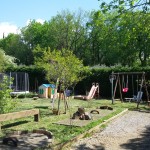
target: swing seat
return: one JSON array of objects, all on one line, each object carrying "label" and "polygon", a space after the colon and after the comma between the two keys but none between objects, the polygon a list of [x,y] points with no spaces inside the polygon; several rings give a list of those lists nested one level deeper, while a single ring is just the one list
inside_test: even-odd
[{"label": "swing seat", "polygon": [[122,91],[124,92],[128,92],[128,88],[123,88]]},{"label": "swing seat", "polygon": [[137,101],[138,102],[142,100],[142,98],[143,92],[141,91],[139,91],[136,97],[134,94],[133,98],[125,98],[125,101],[129,101],[129,102],[133,101]]}]

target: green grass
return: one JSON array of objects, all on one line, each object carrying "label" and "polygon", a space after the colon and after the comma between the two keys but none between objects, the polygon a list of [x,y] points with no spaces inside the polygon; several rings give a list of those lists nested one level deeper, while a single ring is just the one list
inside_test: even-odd
[{"label": "green grass", "polygon": [[[54,144],[62,143],[68,141],[78,135],[83,133],[96,126],[115,115],[127,108],[133,111],[136,107],[136,103],[122,103],[119,101],[115,101],[115,104],[111,105],[111,100],[92,100],[88,102],[86,101],[71,99],[68,100],[69,108],[66,114],[63,114],[64,110],[64,104],[62,100],[60,106],[61,113],[60,115],[56,115],[52,114],[52,104],[49,99],[40,99],[36,100],[24,98],[25,99],[18,99],[17,102],[17,106],[14,111],[18,111],[36,108],[40,109],[40,121],[38,122],[34,122],[32,117],[33,116],[20,119],[12,120],[13,121],[2,122],[2,132],[0,132],[0,136],[2,137],[3,136],[7,133],[16,130],[27,130],[31,131],[34,129],[45,128],[53,133],[54,137]],[[114,111],[110,114],[97,120],[96,121],[89,124],[87,126],[81,127],[68,126],[52,124],[55,122],[68,118],[72,117],[73,113],[77,111],[78,107],[84,107],[87,111],[90,109],[94,109],[101,106],[105,105],[113,107],[115,111]],[[146,105],[142,104],[143,105],[139,105],[140,109],[149,109]],[[56,99],[55,104],[55,108],[57,108],[58,102]],[[103,128],[106,126],[104,125],[101,127]]]}]

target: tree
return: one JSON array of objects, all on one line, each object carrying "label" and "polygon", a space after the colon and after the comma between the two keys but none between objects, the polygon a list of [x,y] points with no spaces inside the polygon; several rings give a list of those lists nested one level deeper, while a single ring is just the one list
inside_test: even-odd
[{"label": "tree", "polygon": [[[88,36],[89,37],[88,40],[89,46],[88,44],[89,54],[89,64],[92,65],[101,64],[99,65],[107,63],[106,62],[106,57],[108,58],[106,50],[107,51],[108,51],[107,46],[108,45],[107,42],[110,44],[110,42],[111,38],[110,38],[112,34],[109,35],[109,28],[111,27],[110,24],[108,24],[104,21],[108,18],[100,11],[94,12],[96,11],[92,12],[90,21],[88,22],[87,23],[87,27],[89,31]],[[109,38],[109,39],[107,38],[108,36]]]},{"label": "tree", "polygon": [[0,46],[2,47],[6,54],[12,56],[16,58],[16,60],[15,60],[18,65],[20,64],[27,65],[33,64],[33,56],[31,50],[27,45],[24,40],[21,36],[22,35],[16,34],[9,34],[9,35],[0,41]]},{"label": "tree", "polygon": [[64,48],[65,49],[71,49],[76,56],[81,59],[84,58],[84,54],[86,42],[85,40],[86,38],[86,32],[85,23],[86,25],[85,19],[86,21],[88,17],[87,13],[80,10],[76,13],[71,13],[71,12],[67,10],[63,10],[55,16],[50,19],[52,20],[46,21],[42,24],[37,22],[34,20],[31,21],[27,27],[22,28],[21,33],[22,38],[27,48],[27,51],[29,48],[30,52],[31,53],[27,55],[33,57],[32,53],[34,48],[38,45],[42,48],[46,47],[50,47],[51,49],[55,49],[60,50]]},{"label": "tree", "polygon": [[81,10],[80,10],[76,13],[70,13],[72,12],[65,10],[67,11],[63,11],[52,18],[48,23],[44,24],[45,28],[46,26],[47,31],[45,35],[47,40],[47,45],[44,46],[46,47],[48,46],[52,48],[50,49],[55,49],[60,50],[64,48],[64,49],[68,49],[72,50],[75,55],[79,58],[82,59],[84,56],[85,47],[86,43],[86,26],[85,28],[86,23],[85,20],[87,20],[88,16],[88,14],[87,14]]},{"label": "tree", "polygon": [[17,65],[13,62],[17,59],[16,58],[5,54],[5,53],[1,48],[0,51],[0,72],[4,72],[5,68],[9,66],[14,66]]},{"label": "tree", "polygon": [[[10,94],[11,90],[10,88],[9,90],[9,86],[11,83],[10,79],[6,76],[2,74],[0,74],[1,78],[0,79],[0,114],[3,113],[9,112],[9,111],[13,109],[15,105],[15,101],[12,101]],[[15,64],[14,62],[15,58],[7,55],[6,56],[4,52],[1,48],[0,50],[0,72],[4,72],[5,68],[6,67],[11,65],[14,66]]]},{"label": "tree", "polygon": [[[108,3],[104,2],[101,2],[100,6],[101,8],[104,13],[109,11],[112,12],[112,10],[117,10],[119,15],[124,13],[128,11],[141,10],[144,12],[148,12],[150,7],[149,8],[150,4],[150,1],[148,0],[112,0]],[[99,1],[101,0],[97,0]]]},{"label": "tree", "polygon": [[140,11],[132,12],[133,11],[128,11],[124,13],[118,17],[115,15],[119,13],[113,10],[112,13],[108,12],[104,14],[102,11],[98,11],[93,13],[91,17],[91,21],[87,23],[89,31],[89,43],[91,43],[88,48],[89,48],[89,52],[91,55],[90,59],[91,63],[96,62],[93,64],[104,64],[108,66],[114,65],[116,64],[120,64],[124,66],[128,65],[129,66],[140,65],[144,66],[148,65],[148,64],[150,60],[150,52],[148,46],[149,48],[150,34],[150,25],[149,27],[150,21],[150,17],[148,13],[144,13]]},{"label": "tree", "polygon": [[[144,66],[148,65],[150,53],[149,49],[150,35],[149,30],[150,32],[150,25],[149,27],[150,21],[150,15],[146,13],[139,11],[133,12],[129,11],[125,14],[122,14],[122,18],[119,23],[118,25],[119,27],[119,32],[121,36],[121,40],[122,38],[123,40],[121,44],[123,46],[121,47],[123,56],[122,59],[122,61],[124,57],[128,59],[124,59],[126,61],[131,65],[129,66],[133,66],[134,64]],[[124,61],[123,63],[125,63]]]},{"label": "tree", "polygon": [[11,98],[10,92],[12,91],[9,87],[9,86],[11,83],[10,79],[6,76],[4,75],[0,82],[0,114],[7,113],[14,109],[15,105],[16,107],[16,102],[15,100]]},{"label": "tree", "polygon": [[49,48],[41,48],[38,46],[34,51],[35,56],[38,56],[36,55],[40,50],[40,52],[43,51],[42,57],[36,57],[35,60],[35,64],[38,66],[43,67],[46,72],[46,78],[47,78],[49,82],[56,82],[59,77],[59,79],[61,82],[62,80],[65,87],[66,88],[70,86],[74,86],[85,77],[85,71],[88,71],[88,67],[85,67],[82,62],[82,61],[77,58],[73,53],[73,52],[69,50],[63,49],[61,51],[57,50],[53,50],[53,51]]},{"label": "tree", "polygon": [[[124,40],[119,47],[123,50],[120,52],[122,52],[124,56],[123,58],[127,58],[128,57],[129,59],[124,61],[131,63],[129,64],[131,65],[135,64],[136,59],[137,61],[137,65],[140,61],[142,66],[144,66],[148,65],[149,61],[149,47],[148,49],[149,43],[149,29],[150,31],[149,24],[149,19],[150,21],[149,15],[150,1],[148,0],[111,0],[109,3],[103,2],[100,4],[102,12],[105,14],[110,13],[117,12],[113,19],[111,20],[115,20],[118,28],[118,32],[120,33],[120,28],[122,33],[124,32],[127,39],[122,39]],[[122,25],[121,28],[119,27],[119,23],[123,24]],[[125,34],[125,28],[127,32]],[[125,50],[128,53],[124,53]],[[123,43],[125,41],[126,45]]]}]

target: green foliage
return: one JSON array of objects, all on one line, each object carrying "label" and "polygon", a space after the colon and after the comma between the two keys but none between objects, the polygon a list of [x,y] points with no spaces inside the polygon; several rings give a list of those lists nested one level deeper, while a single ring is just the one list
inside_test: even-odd
[{"label": "green foliage", "polygon": [[33,98],[35,96],[39,96],[37,94],[30,92],[31,93],[20,94],[16,97],[20,99],[25,98]]},{"label": "green foliage", "polygon": [[[99,64],[101,65],[104,64],[107,66],[113,66],[117,64],[121,64],[123,66],[148,66],[150,63],[150,53],[149,49],[150,45],[150,15],[149,10],[145,11],[144,10],[147,6],[147,2],[143,5],[143,9],[137,9],[133,10],[129,8],[131,7],[135,8],[136,4],[136,0],[112,0],[109,4],[102,2],[102,7],[100,10],[87,13],[80,10],[74,13],[67,11],[63,11],[59,13],[50,20],[46,21],[42,24],[32,20],[29,25],[21,29],[21,34],[17,35],[15,34],[11,34],[3,39],[0,40],[0,47],[5,50],[6,55],[10,55],[15,57],[17,64],[30,65],[34,65],[35,58],[40,57],[42,58],[45,50],[47,51],[47,47],[58,50],[67,49],[71,50],[75,56],[81,60],[83,60],[83,64],[91,66]],[[130,7],[126,7],[127,4]]]},{"label": "green foliage", "polygon": [[[81,72],[84,72],[88,70],[88,67],[85,67],[82,62],[82,61],[77,58],[73,53],[73,52],[69,50],[63,49],[61,51],[57,50],[50,50],[50,48],[46,49],[42,49],[42,47],[40,51],[43,52],[43,56],[41,57],[35,57],[37,67],[38,66],[43,67],[46,72],[46,77],[50,83],[51,82],[53,81],[55,83],[59,77],[60,82],[61,81],[63,81],[64,86],[67,87],[74,85],[76,85],[76,83],[80,81],[84,78],[84,74]],[[35,53],[39,53],[39,49],[40,49],[39,47],[33,51],[35,51]]]},{"label": "green foliage", "polygon": [[5,53],[0,47],[0,72],[2,72],[6,69],[5,68],[9,66],[12,67],[16,65],[14,62],[15,60],[15,58],[11,56],[5,54]]},{"label": "green foliage", "polygon": [[[149,66],[145,67],[141,67],[137,66],[131,67],[125,66],[127,67],[122,67],[121,65],[117,65],[108,67],[105,65],[96,65],[86,70],[82,70],[81,75],[86,78],[80,80],[80,81],[75,87],[75,91],[79,91],[79,94],[86,94],[85,91],[90,91],[91,86],[93,82],[98,82],[100,86],[100,96],[103,97],[111,97],[111,85],[109,80],[109,76],[112,72],[143,72],[143,70],[146,74],[146,80],[150,80],[150,68]],[[41,66],[42,68],[35,66],[25,66],[23,67],[19,66],[14,68],[13,67],[9,68],[7,68],[6,72],[27,72],[29,75],[30,89],[34,91],[33,87],[35,86],[35,80],[39,81],[38,82],[38,86],[44,83],[45,83],[49,82],[45,79],[46,75],[45,70],[44,72],[43,66]],[[131,81],[131,80],[132,79],[128,80]],[[130,81],[129,83],[131,83]],[[79,75],[80,77],[80,74]]]},{"label": "green foliage", "polygon": [[6,113],[9,112],[14,109],[16,104],[15,100],[11,98],[10,93],[11,91],[13,90],[9,89],[9,86],[11,82],[10,79],[9,81],[7,76],[4,76],[2,81],[0,83],[0,114]]},{"label": "green foliage", "polygon": [[150,16],[149,13],[144,13],[140,11],[136,11],[134,12],[130,11],[126,11],[126,13],[121,14],[123,15],[118,16],[118,12],[116,10],[111,13],[106,12],[108,13],[103,14],[102,11],[99,11],[95,12],[91,15],[91,19],[88,23],[88,28],[90,29],[89,36],[91,40],[90,41],[92,46],[88,47],[91,55],[90,58],[91,65],[101,64],[105,64],[107,66],[113,66],[117,64],[121,64],[123,66],[146,66],[149,64],[150,56],[149,46],[150,40],[150,28],[149,24],[150,24],[149,20]]},{"label": "green foliage", "polygon": [[39,68],[39,67],[33,65],[31,66],[25,66],[19,65],[21,66],[11,67],[7,67],[5,71],[9,73],[10,72],[25,72],[29,74],[29,78],[30,88],[31,91],[37,91],[37,86],[38,86],[44,83],[47,83],[47,81],[45,77],[45,70],[44,72],[43,68]]},{"label": "green foliage", "polygon": [[32,58],[33,61],[33,57],[30,56],[32,56],[31,49],[30,50],[27,44],[27,43],[24,42],[21,35],[15,34],[10,34],[2,40],[0,42],[0,47],[2,47],[6,54],[12,56],[16,58],[15,61],[18,64],[22,64],[29,65],[29,60],[30,62]]},{"label": "green foliage", "polygon": [[20,94],[16,97],[20,99],[25,98],[25,94]]},{"label": "green foliage", "polygon": [[[85,91],[90,91],[91,87],[93,82],[98,83],[99,83],[100,89],[100,97],[104,98],[105,97],[110,98],[111,96],[111,84],[109,78],[112,72],[118,73],[116,72],[145,72],[146,76],[146,81],[149,81],[150,79],[150,67],[127,67],[129,66],[124,67],[117,65],[119,66],[113,66],[109,67],[105,66],[96,66],[91,68],[91,73],[89,74],[87,74],[86,78],[79,82],[75,88],[75,91],[79,91],[78,95],[79,94],[86,94]],[[129,75],[128,78],[129,78],[128,80],[129,84],[128,85],[129,87],[128,96],[132,96],[133,94],[133,87],[136,93],[137,87],[137,82],[133,83],[135,84],[133,86],[132,79],[132,75]],[[116,97],[120,96],[118,86],[117,87]],[[136,80],[137,76],[138,75],[134,75],[134,80]],[[141,77],[140,74],[138,77],[140,81]],[[121,79],[121,83],[122,85],[122,81]],[[149,91],[149,87],[148,85],[148,89]],[[144,94],[145,96],[145,93]]]},{"label": "green foliage", "polygon": [[[144,0],[140,1],[142,0],[113,0],[109,1],[109,3],[103,2],[101,2],[100,6],[103,12],[105,13],[109,11],[111,12],[111,11],[115,9],[116,10],[117,10],[119,14],[125,13],[127,10],[131,10],[133,11],[137,9],[142,10],[144,12],[148,12],[149,10],[149,1]],[[97,0],[99,1],[101,0]]]}]

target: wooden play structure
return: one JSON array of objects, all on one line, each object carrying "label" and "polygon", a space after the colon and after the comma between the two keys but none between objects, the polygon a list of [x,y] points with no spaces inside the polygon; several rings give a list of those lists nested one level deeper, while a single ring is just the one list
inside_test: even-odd
[{"label": "wooden play structure", "polygon": [[55,86],[54,84],[41,84],[43,85],[39,86],[38,95],[40,98],[52,98],[54,94]]},{"label": "wooden play structure", "polygon": [[99,84],[97,83],[92,83],[92,86],[90,91],[88,95],[87,96],[83,95],[78,95],[74,96],[74,99],[89,100],[95,98],[97,98],[98,100],[99,96]]},{"label": "wooden play structure", "polygon": [[[145,90],[146,95],[147,99],[148,102],[149,100],[149,94],[147,88],[145,77],[145,72],[121,72],[115,73],[113,71],[109,78],[111,83],[112,102],[113,105],[115,99],[117,87],[119,85],[120,100],[122,101],[122,102],[126,100],[130,101],[135,100],[137,103],[137,109],[142,99],[143,94],[143,90]],[[130,93],[132,89],[132,93],[133,97],[124,97],[123,99],[123,94],[124,94],[130,91]],[[136,88],[135,86],[136,84]]]},{"label": "wooden play structure", "polygon": [[[55,87],[57,87],[57,91],[59,96],[58,97],[58,105],[57,109],[55,108],[54,107],[54,101],[53,99],[52,106],[53,114],[59,115],[61,111],[60,110],[60,103],[63,102],[64,104],[65,112],[63,113],[66,113],[67,109],[69,109],[68,99],[70,95],[70,90],[65,90],[62,88],[60,87],[63,87],[63,83],[61,83],[58,79],[59,85],[58,83],[56,85],[58,84],[58,86]],[[99,98],[99,84],[97,83],[93,83],[90,91],[88,95],[86,96],[80,95],[74,96],[74,99],[89,100],[93,99],[94,98]]]}]

